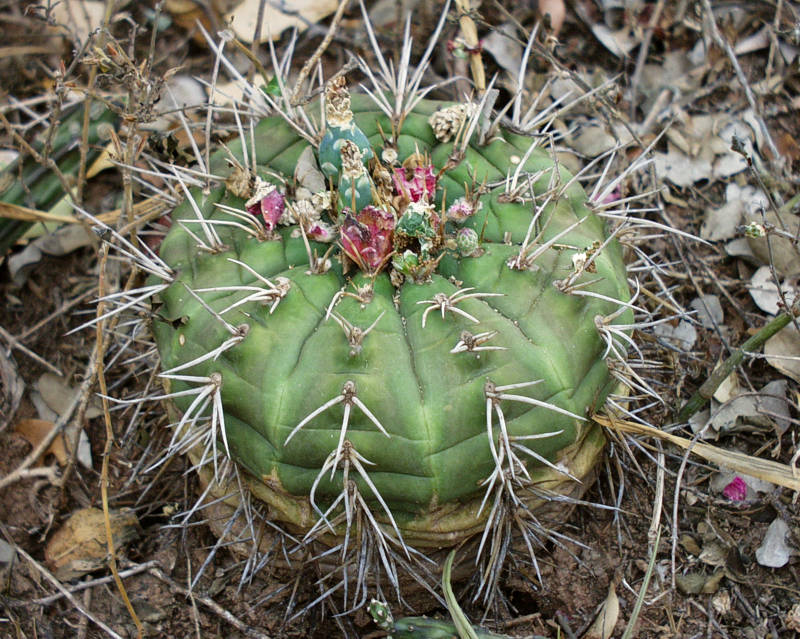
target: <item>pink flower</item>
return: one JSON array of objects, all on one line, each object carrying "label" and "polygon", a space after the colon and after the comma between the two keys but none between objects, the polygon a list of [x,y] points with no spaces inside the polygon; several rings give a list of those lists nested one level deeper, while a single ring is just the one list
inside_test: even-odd
[{"label": "pink flower", "polygon": [[316,241],[328,243],[333,241],[334,237],[334,232],[330,225],[320,221],[313,221],[310,225],[306,232],[309,238]]},{"label": "pink flower", "polygon": [[448,220],[449,220],[459,223],[463,222],[470,217],[482,207],[482,203],[479,201],[477,208],[470,201],[463,197],[462,197],[455,200],[447,210],[446,215]]},{"label": "pink flower", "polygon": [[340,228],[340,242],[345,253],[351,259],[365,272],[371,272],[383,265],[387,257],[392,251],[392,237],[395,224],[394,216],[390,213],[374,206],[365,206],[355,217],[348,208],[343,209],[344,220]]},{"label": "pink flower", "polygon": [[277,188],[273,188],[261,198],[253,198],[246,203],[246,208],[248,212],[254,215],[261,214],[264,220],[265,228],[269,231],[273,231],[284,212],[285,204],[285,196]]},{"label": "pink flower", "polygon": [[436,176],[432,164],[427,166],[414,168],[410,178],[407,177],[407,170],[403,168],[396,168],[393,175],[395,189],[398,193],[404,195],[414,202],[424,199],[428,202],[432,202],[434,198],[436,186]]},{"label": "pink flower", "polygon": [[742,501],[745,499],[747,492],[747,486],[741,477],[737,476],[723,489],[723,494],[729,499],[733,501]]}]

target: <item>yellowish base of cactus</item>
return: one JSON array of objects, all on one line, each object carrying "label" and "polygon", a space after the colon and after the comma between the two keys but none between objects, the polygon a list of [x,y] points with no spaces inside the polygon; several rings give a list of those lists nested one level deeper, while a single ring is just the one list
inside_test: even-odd
[{"label": "yellowish base of cactus", "polygon": [[[468,501],[431,506],[425,513],[410,521],[397,522],[405,543],[419,549],[430,549],[452,547],[483,531],[491,509],[490,502],[480,511],[482,497]],[[573,445],[561,451],[555,462],[581,481],[580,483],[546,466],[531,471],[531,484],[540,493],[580,498],[595,480],[595,470],[605,445],[605,437],[600,426],[594,422],[587,422],[582,434]],[[253,496],[268,506],[270,519],[284,526],[289,533],[303,535],[316,523],[317,517],[307,497],[300,497],[288,494],[275,479],[269,477],[257,478],[244,471],[240,471],[247,486]],[[212,468],[207,464],[199,469],[199,477],[204,489],[211,483],[207,501],[218,500],[227,505],[231,515],[238,504],[238,489],[234,481],[221,485],[214,480]],[[567,502],[550,500],[530,494],[524,500],[527,506],[542,521],[553,522],[564,521],[571,510]],[[331,546],[341,541],[341,535],[321,534],[317,538]],[[389,535],[393,534],[391,525],[377,510],[373,514]],[[199,447],[188,453],[192,463],[198,464],[203,450]],[[265,540],[264,546],[268,546],[269,540]]]}]

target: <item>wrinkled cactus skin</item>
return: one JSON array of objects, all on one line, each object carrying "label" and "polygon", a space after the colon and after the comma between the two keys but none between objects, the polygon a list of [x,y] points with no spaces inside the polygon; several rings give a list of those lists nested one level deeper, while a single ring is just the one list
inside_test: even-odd
[{"label": "wrinkled cactus skin", "polygon": [[[280,227],[278,238],[260,241],[231,226],[216,228],[227,250],[215,253],[201,251],[186,229],[176,222],[160,247],[160,257],[176,272],[176,281],[161,294],[153,328],[165,370],[202,356],[232,336],[186,290],[233,285],[260,285],[256,277],[227,258],[241,260],[266,278],[288,277],[292,287],[270,315],[269,307],[252,301],[224,315],[230,325],[249,325],[246,337],[232,349],[184,372],[194,375],[220,374],[228,445],[233,458],[262,484],[256,492],[273,506],[276,517],[302,528],[315,520],[307,498],[324,461],[339,441],[344,405],[339,402],[310,421],[284,446],[289,434],[310,413],[341,393],[346,381],[355,382],[357,396],[389,432],[389,439],[356,407],[352,408],[346,439],[372,464],[364,467],[404,532],[417,531],[421,538],[474,528],[480,521],[477,507],[485,490],[481,484],[495,468],[487,434],[486,380],[500,386],[543,379],[539,384],[510,392],[548,402],[583,417],[602,404],[614,385],[603,355],[606,348],[595,327],[595,317],[614,313],[619,305],[599,298],[564,294],[552,282],[570,275],[575,250],[607,239],[605,225],[587,206],[584,190],[575,182],[556,203],[547,206],[541,220],[544,242],[584,216],[586,220],[538,257],[533,269],[515,270],[506,264],[518,254],[532,218],[532,205],[502,201],[503,185],[482,196],[483,207],[463,224],[481,236],[481,252],[462,258],[454,245],[425,284],[406,281],[396,289],[385,269],[375,277],[372,299],[343,296],[333,310],[352,325],[365,329],[384,313],[355,355],[340,325],[325,312],[342,287],[353,293],[371,279],[356,269],[345,274],[337,257],[325,274],[310,273],[303,239],[291,236],[292,227]],[[565,450],[589,442],[592,452],[585,464],[593,464],[603,441],[595,426],[543,408],[515,401],[500,401],[510,436],[520,436],[562,431],[559,435],[522,442],[556,463]],[[440,177],[436,205],[439,212],[465,193],[465,186],[500,183],[527,151],[531,139],[504,131],[485,147],[468,146],[463,161]],[[264,119],[256,129],[258,168],[292,177],[300,154],[309,145],[278,117]],[[416,151],[428,154],[437,170],[447,163],[454,144],[437,142],[427,118],[442,104],[423,100],[406,118],[396,144],[400,161]],[[596,272],[583,274],[578,282],[592,281],[585,289],[625,302],[630,297],[620,246],[611,241],[595,260]],[[353,95],[351,110],[379,157],[382,140],[378,130],[391,131],[391,124],[366,96]],[[206,219],[230,219],[217,202],[244,210],[244,201],[221,188],[193,194]],[[451,295],[470,286],[474,293],[499,293],[503,296],[467,298],[456,306],[481,322],[435,308],[422,319],[436,293]],[[497,332],[490,342],[507,350],[450,353],[463,333]],[[317,503],[329,502],[342,491],[342,470],[325,474],[316,490]],[[202,293],[204,301],[218,312],[244,296],[243,292]],[[536,150],[522,169],[531,173],[553,167],[549,153]],[[198,219],[186,201],[173,213],[173,221]],[[371,490],[356,473],[350,473],[366,500],[375,503]],[[552,176],[549,170],[534,185],[538,193],[545,191]],[[540,463],[522,454],[535,482]],[[193,397],[176,399],[177,408],[186,411]],[[225,175],[224,157],[211,172]],[[331,245],[312,244],[320,255]],[[498,437],[497,418],[493,418],[495,445]],[[562,184],[572,177],[561,169]],[[188,387],[175,381],[175,392]],[[626,312],[616,322],[630,320]]]}]

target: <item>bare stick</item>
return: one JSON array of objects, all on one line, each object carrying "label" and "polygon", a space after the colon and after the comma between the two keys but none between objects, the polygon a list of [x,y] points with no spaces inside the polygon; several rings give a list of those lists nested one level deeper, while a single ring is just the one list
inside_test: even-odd
[{"label": "bare stick", "polygon": [[109,565],[118,590],[135,625],[140,639],[144,636],[144,629],[134,609],[117,569],[116,556],[108,503],[108,464],[114,437],[109,408],[108,391],[105,379],[103,362],[105,345],[104,338],[104,331],[105,323],[102,318],[104,311],[104,303],[102,299],[105,293],[105,284],[106,270],[109,248],[107,243],[102,245],[99,269],[98,294],[101,299],[97,307],[97,317],[101,318],[96,327],[96,374],[102,399],[103,413],[106,430],[106,440],[103,455],[100,486],[102,506],[104,517],[107,547],[109,554]]},{"label": "bare stick", "polygon": [[777,164],[782,163],[783,159],[775,144],[762,116],[746,77],[731,46],[722,36],[716,24],[711,5],[709,0],[703,0],[703,5],[711,30],[712,37],[719,47],[725,51],[736,73],[738,79],[744,90],[748,103],[753,110],[757,121],[767,143],[767,145],[773,157],[772,163]]},{"label": "bare stick", "polygon": [[800,315],[800,304],[795,303],[791,310],[781,313],[767,324],[732,353],[710,376],[701,386],[681,409],[678,413],[676,419],[678,423],[686,422],[690,417],[703,408],[724,381],[742,361],[747,353],[757,350],[771,337],[787,326],[794,316]]},{"label": "bare stick", "polygon": [[300,96],[302,85],[304,81],[330,44],[334,36],[349,0],[341,0],[328,30],[323,40],[314,53],[306,62],[303,66],[294,85],[291,103],[294,107],[300,103]]},{"label": "bare stick", "polygon": [[56,422],[54,426],[43,440],[30,452],[16,469],[4,477],[0,479],[0,490],[23,478],[27,469],[40,458],[50,445],[62,431],[71,418],[75,410],[83,401],[87,401],[94,379],[93,371],[96,365],[97,347],[95,349],[90,359],[87,375],[78,392]]},{"label": "bare stick", "polygon": [[63,373],[55,366],[28,348],[17,340],[14,336],[9,333],[0,325],[0,336],[8,342],[10,350],[15,348],[57,375],[63,378]]},{"label": "bare stick", "polygon": [[60,591],[62,595],[68,599],[76,609],[103,630],[110,636],[116,639],[123,639],[122,637],[103,622],[95,617],[90,611],[86,609],[78,599],[62,585],[60,581],[51,573],[22,549],[14,544],[13,546],[15,550]]},{"label": "bare stick", "polygon": [[172,591],[187,597],[192,597],[195,601],[200,603],[208,608],[238,630],[248,636],[257,639],[270,639],[269,635],[263,633],[257,629],[247,625],[222,607],[210,598],[193,593],[178,584],[164,573],[160,568],[151,568],[148,572],[168,585]]}]

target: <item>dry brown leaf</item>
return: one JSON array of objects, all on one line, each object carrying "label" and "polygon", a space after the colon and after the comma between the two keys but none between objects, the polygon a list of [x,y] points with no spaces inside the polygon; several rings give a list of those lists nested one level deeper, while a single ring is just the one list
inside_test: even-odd
[{"label": "dry brown leaf", "polygon": [[566,14],[566,9],[563,0],[539,0],[538,5],[538,10],[541,16],[549,15],[553,35],[557,36],[562,28]]},{"label": "dry brown leaf", "polygon": [[[80,392],[79,388],[71,385],[63,378],[51,373],[43,373],[36,382],[37,389],[48,406],[59,416],[66,412],[74,400],[75,396]],[[93,419],[103,414],[102,407],[99,401],[93,397],[89,402],[86,412],[87,419]]]},{"label": "dry brown leaf", "polygon": [[[784,277],[800,277],[800,251],[794,244],[791,238],[774,235],[770,235],[768,245],[766,237],[747,237],[748,241],[753,252],[763,264],[773,264],[778,274]],[[783,212],[779,219],[773,210],[767,209],[763,214],[766,218],[767,223],[788,233],[792,238],[797,236],[800,231],[800,216]],[[756,209],[746,216],[746,222],[763,223],[762,212]]]},{"label": "dry brown leaf", "polygon": [[[14,430],[35,448],[49,435],[55,426],[54,422],[46,420],[34,419],[23,419],[17,422]],[[63,433],[59,433],[37,461],[37,464],[42,463],[44,458],[49,454],[53,454],[61,467],[67,464],[69,458],[63,437]]]},{"label": "dry brown leaf", "polygon": [[[95,508],[86,508],[77,511],[57,530],[48,542],[45,549],[45,559],[57,578],[63,581],[70,580],[101,568],[105,566],[108,551],[104,515],[102,510]],[[128,511],[110,511],[112,538],[117,549],[135,539],[139,534],[139,525],[135,513]]]},{"label": "dry brown leaf", "polygon": [[4,430],[15,414],[21,400],[25,387],[24,382],[19,374],[15,363],[11,357],[4,352],[4,349],[0,349],[0,385],[2,388],[2,395],[0,395],[0,431]]},{"label": "dry brown leaf", "polygon": [[619,615],[620,607],[618,598],[615,591],[615,583],[612,581],[609,588],[607,597],[593,623],[583,636],[583,639],[609,639],[614,631]]},{"label": "dry brown leaf", "polygon": [[800,384],[800,334],[794,324],[789,324],[765,343],[764,352],[768,363],[779,371]]},{"label": "dry brown leaf", "polygon": [[594,415],[593,420],[605,427],[618,431],[651,436],[674,444],[713,463],[796,491],[800,491],[800,480],[793,471],[792,466],[752,456],[736,451],[732,451],[698,442],[663,431],[657,428],[630,421],[613,418],[602,415]]},{"label": "dry brown leaf", "polygon": [[[301,33],[311,24],[315,24],[335,11],[338,5],[338,0],[290,0],[281,4],[289,13],[285,13],[268,1],[264,6],[263,20],[261,24],[260,41],[277,40],[285,29],[296,27]],[[258,14],[262,0],[244,0],[224,16],[224,22],[230,24],[237,38],[248,43],[252,42],[255,33]]]}]

